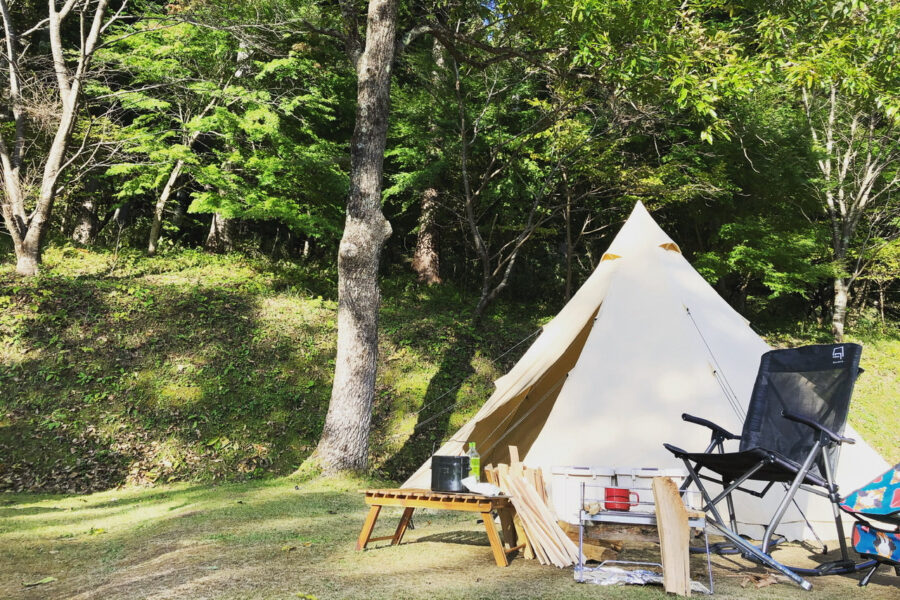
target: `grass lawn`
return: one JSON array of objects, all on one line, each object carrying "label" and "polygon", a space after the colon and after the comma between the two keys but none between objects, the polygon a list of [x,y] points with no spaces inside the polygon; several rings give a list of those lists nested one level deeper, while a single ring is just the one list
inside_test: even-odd
[{"label": "grass lawn", "polygon": [[[290,476],[311,452],[321,432],[333,371],[335,314],[334,282],[304,266],[188,251],[150,259],[136,253],[118,255],[54,246],[45,253],[45,274],[33,281],[14,277],[9,268],[0,269],[0,493],[0,599],[125,598],[455,598],[590,597],[663,598],[662,590],[575,585],[572,573],[517,558],[508,569],[495,568],[482,526],[461,513],[421,513],[403,545],[359,553],[352,550],[367,508],[356,490],[373,482],[344,479],[297,480]],[[452,286],[424,287],[405,274],[384,278],[379,367],[370,458],[375,476],[401,481],[431,453],[433,446],[466,422],[492,392],[492,381],[507,371],[532,340],[527,336],[557,311],[555,307],[500,303],[477,329],[468,322],[474,299]],[[889,331],[853,332],[866,349],[849,419],[861,435],[892,464],[900,460],[900,337],[894,324]],[[741,588],[747,563],[721,558],[716,567],[717,597],[790,598],[899,598],[897,577],[883,573],[862,593],[853,577],[815,580],[812,594],[785,583],[758,590]],[[825,332],[768,334],[773,347],[822,342]],[[380,529],[391,533],[391,510],[385,509]],[[809,552],[796,548],[788,563],[806,560]],[[642,559],[643,551],[628,549],[622,559]]]},{"label": "grass lawn", "polygon": [[[356,490],[378,483],[349,479],[317,479],[305,482],[283,479],[232,484],[176,484],[147,488],[133,487],[81,496],[18,494],[0,495],[0,599],[137,599],[188,598],[192,599],[389,598],[664,598],[662,588],[604,587],[574,583],[572,570],[541,566],[535,561],[516,559],[506,569],[495,567],[482,526],[463,513],[420,511],[403,545],[356,552],[353,547],[367,509]],[[779,584],[760,589],[740,587],[746,572],[759,570],[737,558],[716,558],[714,572],[717,598],[845,598],[849,595],[878,600],[897,599],[900,580],[885,568],[863,592],[856,587],[857,577],[833,577],[813,580],[813,592],[804,592],[792,584]],[[391,533],[397,510],[385,509],[375,535]],[[803,561],[809,552],[795,547],[776,554]],[[652,558],[646,549],[624,550],[622,559]],[[700,556],[693,558],[693,577],[702,581],[704,574]],[[32,587],[23,585],[50,577],[56,581]]]}]

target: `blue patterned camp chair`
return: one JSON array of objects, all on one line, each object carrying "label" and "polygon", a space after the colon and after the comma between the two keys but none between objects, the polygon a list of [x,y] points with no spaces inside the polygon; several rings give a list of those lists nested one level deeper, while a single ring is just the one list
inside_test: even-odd
[{"label": "blue patterned camp chair", "polygon": [[[840,508],[854,516],[857,520],[851,538],[854,548],[861,556],[875,562],[860,581],[859,586],[865,586],[878,568],[883,564],[894,566],[896,572],[900,576],[900,464],[896,464],[893,468],[882,474],[866,485],[848,495],[840,504]],[[895,529],[891,531],[877,528],[870,524],[869,519],[894,525]]]}]

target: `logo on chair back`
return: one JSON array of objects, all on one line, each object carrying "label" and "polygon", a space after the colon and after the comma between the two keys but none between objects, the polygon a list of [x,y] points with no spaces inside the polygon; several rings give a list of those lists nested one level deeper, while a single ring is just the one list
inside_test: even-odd
[{"label": "logo on chair back", "polygon": [[844,358],[844,346],[838,346],[833,349],[832,356],[834,363],[842,362]]}]

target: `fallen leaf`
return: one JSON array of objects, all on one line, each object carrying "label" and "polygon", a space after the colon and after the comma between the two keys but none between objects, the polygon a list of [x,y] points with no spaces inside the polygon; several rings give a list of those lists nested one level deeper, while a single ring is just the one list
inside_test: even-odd
[{"label": "fallen leaf", "polygon": [[23,583],[24,587],[33,587],[58,581],[56,577],[49,576],[38,581],[27,583]]},{"label": "fallen leaf", "polygon": [[747,574],[741,584],[741,588],[745,588],[751,584],[758,589],[769,586],[770,585],[779,583],[779,580],[771,574],[760,575],[760,574]]},{"label": "fallen leaf", "polygon": [[295,550],[298,548],[295,546],[287,545],[283,545],[285,546],[282,546],[281,550],[285,552],[290,552]]}]

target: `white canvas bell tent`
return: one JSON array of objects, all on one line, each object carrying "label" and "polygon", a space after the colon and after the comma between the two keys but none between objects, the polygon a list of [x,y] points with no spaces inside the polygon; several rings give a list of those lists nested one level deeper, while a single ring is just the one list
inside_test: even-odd
[{"label": "white canvas bell tent", "polygon": [[[495,382],[496,390],[482,408],[437,451],[438,455],[464,455],[467,442],[475,441],[483,464],[509,463],[508,445],[516,445],[527,466],[542,468],[546,478],[556,466],[652,467],[664,468],[684,466],[661,446],[668,441],[686,449],[701,451],[709,441],[709,429],[681,421],[684,411],[712,421],[739,435],[761,356],[769,347],[687,262],[676,245],[639,201],[593,273],[511,370]],[[848,427],[846,435],[858,439],[857,445],[843,447],[837,479],[842,490],[849,491],[866,483],[872,474],[887,470],[887,464]],[[763,502],[741,493],[734,496],[744,533],[759,536],[763,528],[754,526],[768,521],[781,494],[773,488]],[[801,492],[797,499],[806,517],[826,539],[835,537],[830,505],[813,495]],[[795,507],[791,507],[778,531],[794,540],[812,536]],[[403,484],[410,489],[430,487],[430,459]]]}]

